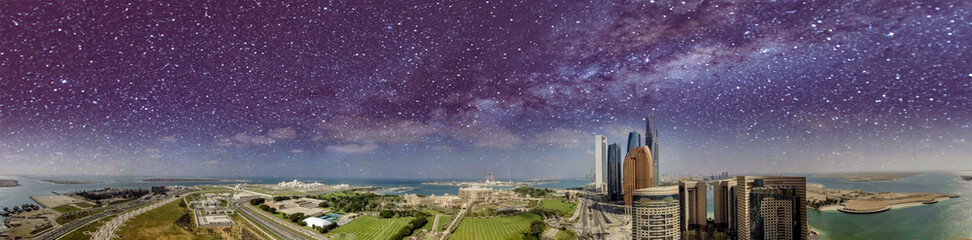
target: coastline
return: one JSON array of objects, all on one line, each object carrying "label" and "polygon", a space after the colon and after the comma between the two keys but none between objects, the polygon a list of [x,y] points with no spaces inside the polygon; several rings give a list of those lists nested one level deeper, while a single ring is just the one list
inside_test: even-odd
[{"label": "coastline", "polygon": [[844,207],[846,206],[838,205],[833,205],[821,206],[817,211],[839,211],[844,213],[855,214],[867,214],[878,213],[890,210],[911,207],[937,203],[946,200],[954,198],[949,196],[934,198],[933,201],[921,201],[917,200],[906,202],[900,203],[890,204],[884,207],[875,209],[857,210],[849,210]]}]

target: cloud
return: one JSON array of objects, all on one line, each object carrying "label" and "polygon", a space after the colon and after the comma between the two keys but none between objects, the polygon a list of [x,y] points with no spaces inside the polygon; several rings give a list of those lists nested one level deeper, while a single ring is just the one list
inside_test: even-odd
[{"label": "cloud", "polygon": [[378,145],[371,143],[361,145],[357,144],[335,145],[326,147],[327,150],[345,153],[354,154],[367,152],[372,151],[378,148]]},{"label": "cloud", "polygon": [[160,141],[165,143],[169,143],[176,142],[179,140],[176,137],[172,136],[166,136],[161,138],[160,137]]},{"label": "cloud", "polygon": [[523,141],[521,137],[515,134],[509,130],[498,125],[490,124],[476,123],[463,126],[455,126],[450,129],[450,136],[458,140],[464,140],[470,142],[475,146],[486,147],[511,148]]},{"label": "cloud", "polygon": [[292,139],[297,136],[297,131],[289,127],[270,129],[264,134],[251,135],[244,132],[237,133],[231,137],[227,138],[223,138],[219,136],[216,145],[222,147],[234,146],[241,147],[252,145],[270,145],[279,141]]},{"label": "cloud", "polygon": [[422,141],[424,137],[438,133],[440,129],[434,126],[410,120],[388,119],[383,120],[366,117],[358,117],[344,116],[329,120],[322,123],[319,126],[325,133],[315,139],[320,141],[329,140],[336,140],[342,142],[361,142],[384,143],[406,143]]},{"label": "cloud", "polygon": [[266,136],[271,139],[280,140],[287,139],[291,139],[295,138],[297,134],[295,130],[289,127],[284,127],[286,128],[282,128],[272,129],[267,132]]}]

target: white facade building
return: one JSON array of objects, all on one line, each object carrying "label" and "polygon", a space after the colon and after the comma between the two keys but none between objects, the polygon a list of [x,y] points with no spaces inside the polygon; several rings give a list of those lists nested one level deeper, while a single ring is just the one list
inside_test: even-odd
[{"label": "white facade building", "polygon": [[604,192],[606,184],[606,180],[607,176],[606,172],[607,168],[606,164],[607,156],[607,140],[605,136],[601,135],[595,135],[595,190],[599,192]]}]

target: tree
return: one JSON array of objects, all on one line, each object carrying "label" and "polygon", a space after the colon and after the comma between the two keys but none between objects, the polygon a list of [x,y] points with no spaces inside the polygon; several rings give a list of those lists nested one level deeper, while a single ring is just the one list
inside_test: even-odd
[{"label": "tree", "polygon": [[266,199],[262,198],[257,198],[255,199],[251,199],[250,202],[251,205],[257,206],[262,204],[265,203]]},{"label": "tree", "polygon": [[544,232],[547,226],[546,225],[542,220],[535,220],[531,222],[530,229],[530,233],[534,235],[538,236]]},{"label": "tree", "polygon": [[268,211],[269,212],[272,214],[276,214],[277,213],[277,209],[275,208],[270,207]]},{"label": "tree", "polygon": [[330,206],[328,202],[324,201],[326,202],[322,202],[318,204],[318,207],[325,208],[329,207]]}]

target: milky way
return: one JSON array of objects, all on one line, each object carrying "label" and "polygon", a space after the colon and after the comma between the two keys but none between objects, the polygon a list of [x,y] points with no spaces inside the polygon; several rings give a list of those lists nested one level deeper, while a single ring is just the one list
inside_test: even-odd
[{"label": "milky way", "polygon": [[0,13],[0,174],[54,174],[379,177],[398,178],[473,178],[494,171],[498,178],[579,177],[592,171],[593,134],[606,134],[611,142],[624,142],[628,131],[644,132],[644,115],[653,114],[658,122],[663,174],[723,172],[742,173],[834,171],[972,169],[972,98],[972,3],[965,1],[776,1],[772,2],[674,1],[489,1],[455,2],[406,1],[380,4],[363,1],[208,3],[201,1],[73,2],[3,1]]}]

